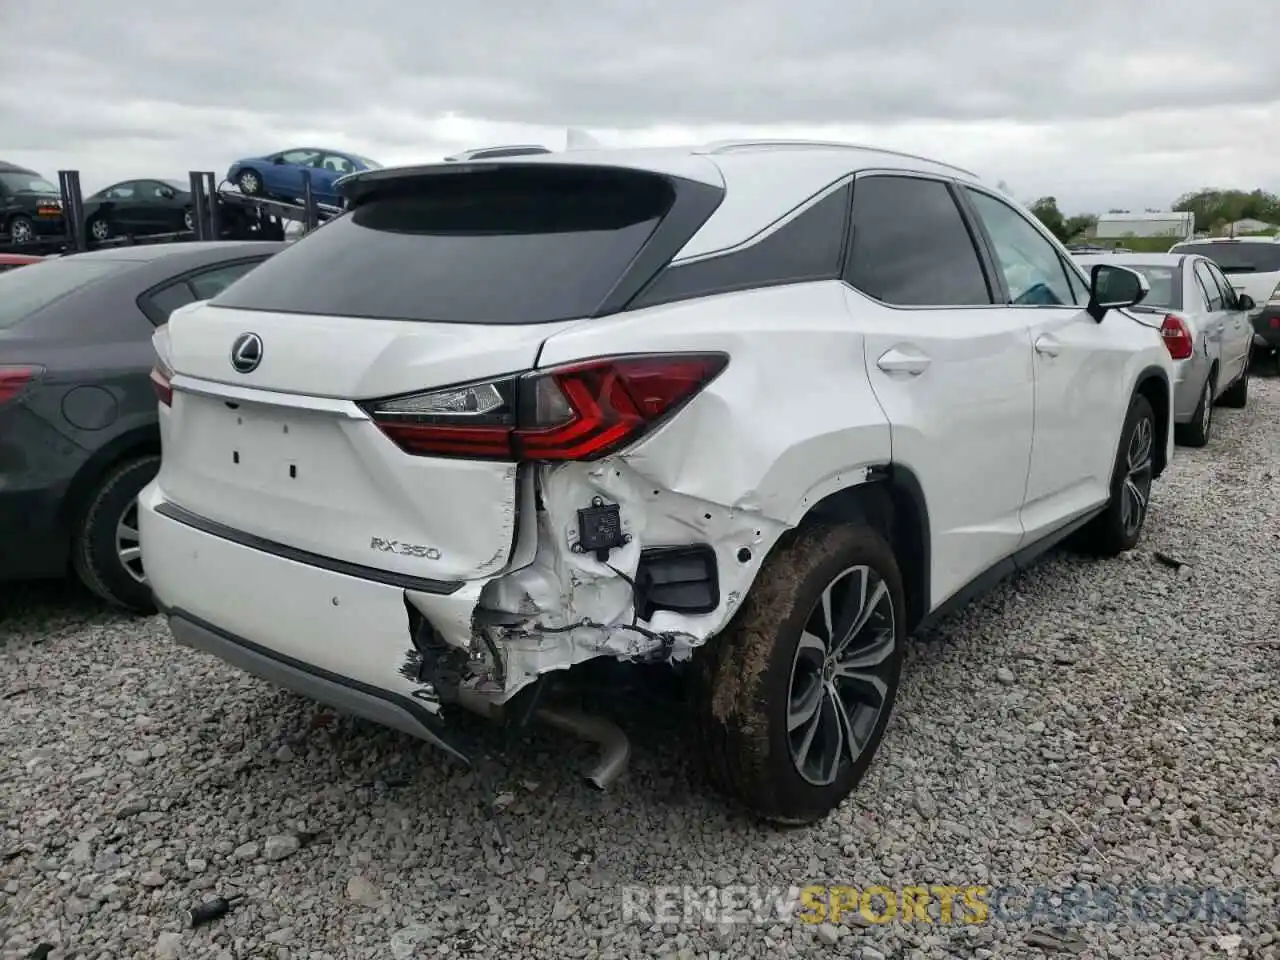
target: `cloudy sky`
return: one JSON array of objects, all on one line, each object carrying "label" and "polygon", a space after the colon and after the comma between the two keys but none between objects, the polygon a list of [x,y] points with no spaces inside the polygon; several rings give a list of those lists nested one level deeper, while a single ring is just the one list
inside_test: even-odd
[{"label": "cloudy sky", "polygon": [[224,172],[231,160],[300,144],[352,149],[387,164],[437,158],[454,150],[506,142],[541,142],[561,148],[567,125],[584,129],[605,144],[684,143],[739,136],[819,137],[889,145],[961,164],[1027,200],[1052,193],[1066,212],[1167,206],[1180,193],[1207,185],[1280,190],[1280,23],[1275,0],[1022,0],[883,0],[875,4],[854,0],[474,0],[415,4],[412,0],[0,0],[0,34],[8,52],[0,61],[0,158],[33,167],[53,179],[58,169],[79,168],[86,191],[126,178],[183,176],[192,168]]}]

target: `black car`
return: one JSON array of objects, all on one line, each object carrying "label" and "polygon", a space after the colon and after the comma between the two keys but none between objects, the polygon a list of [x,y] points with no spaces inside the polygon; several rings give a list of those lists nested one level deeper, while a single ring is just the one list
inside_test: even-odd
[{"label": "black car", "polygon": [[65,237],[66,231],[60,189],[36,172],[10,163],[0,162],[0,242],[16,246],[25,246],[35,244],[42,240],[57,240]]},{"label": "black car", "polygon": [[0,274],[0,581],[60,577],[73,570],[91,590],[114,604],[146,613],[152,605],[141,564],[134,498],[157,471],[160,449],[157,400],[149,380],[155,352],[150,337],[177,307],[211,297],[287,245],[274,242],[187,242],[123,247],[51,259]]},{"label": "black car", "polygon": [[141,236],[192,231],[194,226],[192,202],[189,185],[175,180],[140,179],[116,183],[84,199],[85,236],[90,243],[100,243],[114,236]]}]

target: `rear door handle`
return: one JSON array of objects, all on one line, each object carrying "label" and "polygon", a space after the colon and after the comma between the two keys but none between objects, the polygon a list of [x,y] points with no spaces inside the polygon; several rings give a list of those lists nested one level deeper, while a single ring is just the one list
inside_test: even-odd
[{"label": "rear door handle", "polygon": [[884,372],[893,373],[904,373],[912,376],[916,376],[924,372],[930,365],[931,361],[929,357],[917,351],[908,352],[902,348],[894,347],[881,355],[877,362],[877,366]]},{"label": "rear door handle", "polygon": [[1034,345],[1036,352],[1046,356],[1053,357],[1058,356],[1061,349],[1061,344],[1054,337],[1047,335],[1042,335],[1036,340]]}]

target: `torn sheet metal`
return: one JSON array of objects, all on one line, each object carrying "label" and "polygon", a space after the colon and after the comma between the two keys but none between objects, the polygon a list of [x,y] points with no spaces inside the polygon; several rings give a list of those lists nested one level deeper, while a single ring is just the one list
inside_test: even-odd
[{"label": "torn sheet metal", "polygon": [[[688,497],[658,485],[618,457],[591,463],[572,463],[539,467],[536,479],[541,494],[539,508],[521,514],[522,538],[537,536],[532,562],[507,574],[465,588],[449,598],[411,597],[448,643],[466,647],[483,659],[489,639],[503,660],[502,669],[483,670],[472,682],[504,700],[542,674],[604,655],[627,659],[687,659],[695,648],[721,629],[738,607],[766,554],[786,526],[740,504],[732,507]],[[647,547],[707,544],[716,552],[721,602],[715,610],[698,616],[658,610],[648,622],[637,619],[633,586],[642,551]],[[618,506],[625,543],[610,551],[605,562],[588,552],[578,552],[578,511],[597,499]],[[484,615],[479,617],[466,608],[478,606]]]}]

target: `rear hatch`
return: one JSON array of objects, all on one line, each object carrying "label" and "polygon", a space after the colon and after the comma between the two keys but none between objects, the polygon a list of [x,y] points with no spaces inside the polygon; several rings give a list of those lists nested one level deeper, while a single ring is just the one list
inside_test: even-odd
[{"label": "rear hatch", "polygon": [[1249,295],[1260,308],[1270,300],[1280,304],[1280,243],[1264,241],[1223,239],[1206,242],[1179,244],[1171,249],[1171,253],[1196,254],[1214,261],[1228,279],[1237,293]]},{"label": "rear hatch", "polygon": [[[513,416],[512,376],[535,368],[543,341],[575,322],[608,311],[622,289],[638,285],[684,242],[664,230],[690,184],[659,173],[571,164],[491,162],[364,174],[345,186],[353,209],[286,249],[206,303],[175,312],[169,324],[159,375],[172,378],[171,408],[163,419],[164,457],[159,483],[166,500],[195,516],[271,544],[377,570],[442,581],[490,576],[508,563],[516,527],[518,471],[514,456],[474,440]],[[407,416],[416,424],[446,423],[456,444],[419,444],[403,427]]]}]

